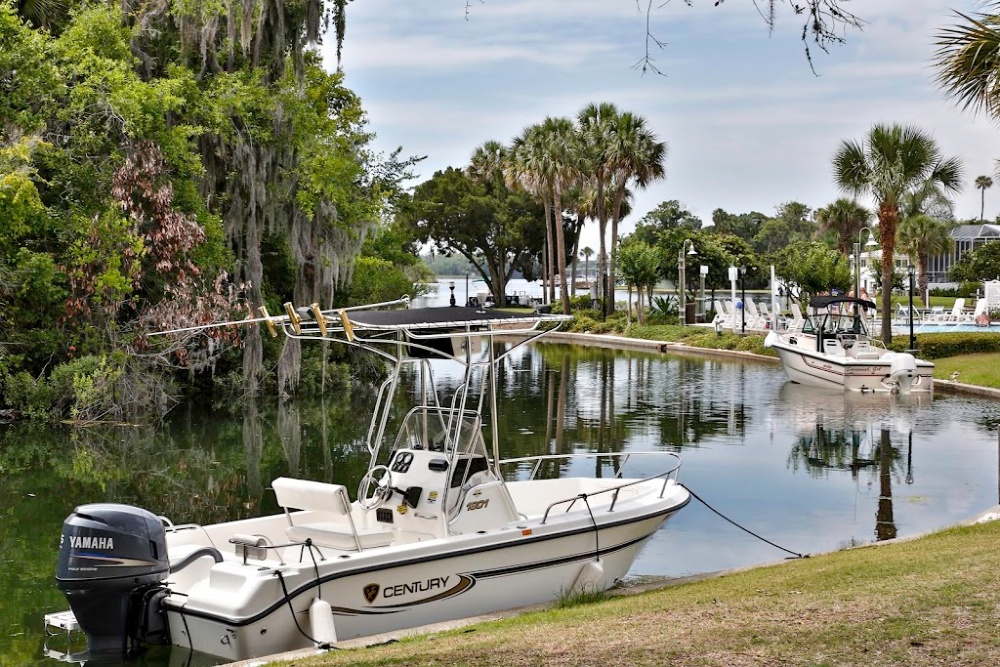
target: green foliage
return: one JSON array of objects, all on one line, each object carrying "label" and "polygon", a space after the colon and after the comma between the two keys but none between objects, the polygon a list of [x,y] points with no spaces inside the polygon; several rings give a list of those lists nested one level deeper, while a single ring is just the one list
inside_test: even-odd
[{"label": "green foliage", "polygon": [[347,300],[349,305],[355,305],[380,302],[397,299],[405,295],[414,295],[414,284],[402,271],[387,260],[371,257],[359,257],[355,263],[353,279],[347,291]]},{"label": "green foliage", "polygon": [[692,232],[701,230],[703,226],[702,220],[690,212],[678,200],[669,200],[661,203],[654,209],[641,218],[636,225],[634,235],[640,239],[651,245],[655,245],[660,232],[666,230],[682,229]]},{"label": "green foliage", "polygon": [[953,281],[964,282],[980,282],[1000,277],[1000,242],[990,242],[982,245],[971,252],[964,254],[952,268],[949,276]]},{"label": "green foliage", "polygon": [[658,249],[632,236],[623,238],[618,253],[619,264],[621,275],[628,284],[642,288],[651,288],[657,281],[662,260]]},{"label": "green foliage", "polygon": [[817,242],[801,242],[787,247],[774,254],[776,272],[784,278],[787,284],[801,292],[803,298],[835,289],[846,291],[850,289],[851,275],[849,260],[837,251]]},{"label": "green foliage", "polygon": [[[876,292],[883,292],[883,277],[882,260],[878,258],[870,259],[871,281]],[[890,288],[892,291],[903,290],[907,288],[908,276],[901,268],[894,266],[892,273],[892,282]]]},{"label": "green foliage", "polygon": [[494,294],[503,293],[502,289],[515,270],[531,271],[535,257],[541,248],[545,238],[544,211],[534,199],[522,191],[511,191],[500,181],[479,182],[461,170],[450,168],[437,172],[431,179],[417,186],[412,203],[400,213],[412,225],[420,241],[431,241],[438,252],[462,255],[473,265],[482,279],[491,281],[491,290]]},{"label": "green foliage", "polygon": [[[958,332],[951,333],[916,334],[916,343],[920,358],[931,359],[937,359],[972,354],[1000,352],[1000,337],[994,333]],[[894,336],[889,349],[897,351],[906,351],[909,346],[909,336]]]}]

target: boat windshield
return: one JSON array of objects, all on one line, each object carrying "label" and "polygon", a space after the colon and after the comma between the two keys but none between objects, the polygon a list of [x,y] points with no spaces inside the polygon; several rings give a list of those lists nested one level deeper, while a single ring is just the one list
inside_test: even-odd
[{"label": "boat windshield", "polygon": [[858,336],[868,336],[862,315],[849,308],[842,308],[828,312],[823,320],[822,327],[823,333],[832,335],[843,334],[852,334]]},{"label": "boat windshield", "polygon": [[394,443],[393,450],[408,449],[437,451],[449,454],[473,454],[485,456],[487,452],[481,429],[479,414],[469,411],[461,412],[449,408],[429,406],[421,406],[412,409],[405,418]]}]

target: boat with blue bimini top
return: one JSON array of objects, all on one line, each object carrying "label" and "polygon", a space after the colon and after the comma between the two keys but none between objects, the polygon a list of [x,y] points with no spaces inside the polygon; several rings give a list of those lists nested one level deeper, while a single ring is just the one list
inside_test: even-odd
[{"label": "boat with blue bimini top", "polygon": [[811,311],[799,329],[785,332],[770,331],[763,342],[777,352],[789,380],[799,383],[862,392],[933,392],[933,363],[918,359],[909,353],[889,351],[880,341],[869,334],[867,311],[875,311],[875,304],[868,300],[842,296],[813,297],[809,304]]},{"label": "boat with blue bimini top", "polygon": [[[90,653],[132,651],[146,644],[170,644],[236,661],[531,604],[550,602],[576,591],[599,591],[612,586],[626,574],[646,541],[691,498],[677,480],[681,459],[670,452],[575,453],[500,460],[497,370],[510,352],[563,323],[564,316],[457,307],[410,309],[404,300],[362,308],[323,312],[318,306],[297,310],[286,304],[286,316],[259,318],[271,329],[302,340],[334,341],[366,350],[389,362],[391,371],[379,390],[366,441],[371,460],[352,501],[343,485],[283,477],[271,483],[281,514],[209,525],[177,523],[135,506],[99,503],[79,506],[64,522],[56,579],[72,609],[46,618],[48,626],[86,631]],[[394,438],[385,437],[396,394],[411,376],[421,398],[403,418]],[[463,376],[457,388],[446,391],[435,386],[433,368],[456,363]],[[588,470],[587,476],[557,477],[561,469]],[[644,475],[623,474],[641,459]],[[490,442],[484,435],[484,418],[489,421]]]}]

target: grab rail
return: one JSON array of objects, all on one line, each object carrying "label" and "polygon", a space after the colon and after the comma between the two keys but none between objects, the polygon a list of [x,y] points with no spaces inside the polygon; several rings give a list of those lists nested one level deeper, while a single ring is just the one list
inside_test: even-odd
[{"label": "grab rail", "polygon": [[632,456],[652,456],[669,457],[673,459],[675,464],[666,471],[588,494],[582,494],[553,502],[546,509],[541,522],[544,526],[552,509],[559,505],[570,503],[565,511],[569,512],[576,501],[584,497],[590,497],[610,493],[614,495],[607,511],[612,512],[618,500],[621,489],[662,478],[663,484],[658,497],[662,498],[671,479],[676,480],[679,476],[679,470],[681,466],[681,460],[678,454],[671,452],[616,452],[594,453],[582,453],[554,454],[530,456],[503,460],[499,462],[499,467],[516,463],[535,462],[528,480],[533,480],[543,460],[551,460],[581,458],[587,459],[612,458],[619,458],[623,460],[613,479],[620,479],[624,466]]}]

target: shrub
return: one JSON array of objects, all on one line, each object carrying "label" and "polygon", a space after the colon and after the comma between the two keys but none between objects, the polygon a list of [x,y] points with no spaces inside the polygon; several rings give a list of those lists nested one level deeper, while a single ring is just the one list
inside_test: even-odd
[{"label": "shrub", "polygon": [[[954,333],[920,334],[916,335],[916,344],[921,358],[934,359],[973,353],[979,353],[1000,352],[1000,337],[994,333],[956,332]],[[906,351],[909,346],[909,336],[894,336],[890,349],[897,351]]]}]

